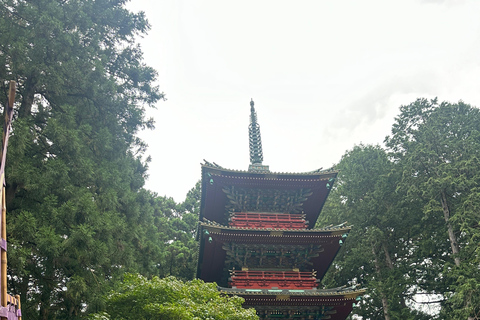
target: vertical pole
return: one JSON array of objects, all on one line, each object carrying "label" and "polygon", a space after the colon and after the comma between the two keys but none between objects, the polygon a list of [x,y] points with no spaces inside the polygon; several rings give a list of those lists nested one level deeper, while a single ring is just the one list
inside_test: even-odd
[{"label": "vertical pole", "polygon": [[[7,303],[7,296],[5,292],[4,294],[4,284],[6,284],[6,282],[3,277],[3,271],[4,267],[3,262],[5,249],[4,251],[2,247],[2,249],[0,249],[0,306],[2,307],[6,307]],[[4,182],[4,173],[2,172],[0,176],[1,189],[0,202],[0,241],[4,242],[3,241],[3,235],[2,231],[5,224],[3,216],[3,208],[5,204],[3,194],[4,196],[3,180]],[[1,316],[1,320],[5,320],[8,318],[2,317]]]},{"label": "vertical pole", "polygon": [[[16,295],[15,297],[17,301],[17,309],[20,310],[21,310],[21,306],[20,295]],[[18,320],[22,320],[22,316],[20,316],[22,315],[18,316]]]},{"label": "vertical pole", "polygon": [[[2,292],[1,303],[2,307],[7,307],[7,254],[6,250],[2,249],[1,252],[1,294]],[[5,198],[6,200],[5,193],[5,187],[2,186],[2,221],[1,234],[1,238],[6,240],[6,209]]]},{"label": "vertical pole", "polygon": [[[8,142],[11,121],[13,116],[13,109],[16,87],[15,81],[10,81],[9,93],[9,97],[5,112],[5,119],[3,131],[3,136],[0,165],[0,186],[2,190],[1,201],[1,206],[0,233],[1,237],[0,241],[6,246],[6,214],[5,175],[6,153]],[[0,280],[1,278],[0,289],[0,303],[2,307],[7,307],[7,256],[6,247],[2,246],[1,253]],[[2,317],[2,320],[7,319],[6,317]]]}]

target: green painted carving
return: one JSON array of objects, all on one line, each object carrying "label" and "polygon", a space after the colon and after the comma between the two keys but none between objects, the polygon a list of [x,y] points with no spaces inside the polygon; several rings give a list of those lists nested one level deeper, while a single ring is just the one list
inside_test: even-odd
[{"label": "green painted carving", "polygon": [[227,212],[261,212],[284,213],[301,213],[303,204],[312,193],[310,189],[288,190],[273,189],[237,188],[232,186],[223,188],[229,201],[226,207]]},{"label": "green painted carving", "polygon": [[330,319],[332,314],[335,314],[336,312],[332,306],[254,306],[260,319]]},{"label": "green painted carving", "polygon": [[305,269],[312,264],[310,260],[325,250],[319,245],[278,245],[256,244],[247,244],[225,243],[222,248],[227,252],[226,265],[230,269],[234,268],[239,269],[246,267],[253,269],[267,269],[271,270],[280,269],[292,269],[294,268]]}]

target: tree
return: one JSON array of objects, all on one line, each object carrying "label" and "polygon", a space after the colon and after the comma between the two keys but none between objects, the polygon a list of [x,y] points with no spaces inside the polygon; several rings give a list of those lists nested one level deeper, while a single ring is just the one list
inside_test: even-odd
[{"label": "tree", "polygon": [[201,181],[198,181],[193,188],[188,191],[185,201],[178,206],[179,211],[184,213],[188,213],[195,216],[195,224],[189,224],[195,228],[198,221],[198,217],[200,213],[201,195]]},{"label": "tree", "polygon": [[217,288],[215,283],[205,283],[201,280],[195,280],[183,282],[172,277],[161,279],[157,277],[149,280],[139,275],[126,275],[124,282],[113,292],[107,297],[107,308],[106,312],[93,315],[90,319],[111,319],[140,320],[144,319],[187,320],[215,319],[220,320],[254,320],[258,318],[254,309],[242,309],[243,298],[237,297],[229,297],[221,295]]},{"label": "tree", "polygon": [[48,140],[53,142],[51,150],[57,147],[60,151],[46,157],[38,144],[30,144],[24,157],[14,157],[23,150],[19,144],[24,134],[31,135],[31,130],[18,124],[11,154],[16,161],[9,168],[10,183],[24,181],[9,204],[9,229],[11,242],[10,263],[12,277],[11,287],[28,300],[23,304],[25,314],[33,316],[37,308],[41,318],[59,317],[72,318],[81,314],[85,304],[92,310],[103,307],[97,304],[112,280],[118,279],[124,271],[141,272],[147,275],[158,274],[155,264],[165,250],[169,232],[162,224],[166,219],[158,205],[159,200],[153,193],[140,189],[144,169],[140,162],[127,153],[124,157],[117,153],[116,159],[96,157],[86,142],[85,132],[81,128],[75,129],[67,119],[58,121],[51,118],[43,133]]},{"label": "tree", "polygon": [[[156,273],[142,273],[144,276],[157,275],[161,277],[172,276],[185,280],[191,280],[195,277],[195,273],[198,259],[198,241],[194,240],[197,228],[200,202],[200,182],[196,186],[189,191],[184,202],[177,204],[172,198],[156,197],[155,199],[157,211],[161,217],[155,225],[161,233],[161,237],[154,238],[163,245],[161,251],[155,261],[156,269]],[[154,257],[149,256],[145,256],[145,260],[150,260]]]},{"label": "tree", "polygon": [[325,284],[333,286],[339,283],[353,283],[368,288],[368,294],[353,312],[367,319],[429,319],[424,315],[407,307],[415,281],[408,280],[414,278],[409,269],[408,259],[411,254],[411,245],[414,234],[419,232],[418,223],[413,213],[403,201],[401,195],[396,192],[396,184],[399,178],[399,172],[395,163],[390,160],[385,151],[380,146],[360,145],[346,152],[337,166],[339,173],[336,184],[326,204],[319,221],[322,224],[337,224],[347,221],[353,228],[344,246],[326,276]]},{"label": "tree", "polygon": [[151,85],[156,75],[155,71],[142,63],[142,53],[139,47],[135,46],[135,36],[145,33],[149,27],[143,13],[133,14],[124,8],[125,0],[66,1],[48,0],[33,1],[29,0],[2,0],[0,30],[1,74],[15,79],[19,85],[20,105],[19,117],[23,118],[31,116],[38,99],[46,101],[51,108],[60,108],[65,104],[84,104],[84,114],[91,117],[105,116],[109,114],[117,116],[115,122],[130,134],[143,125],[143,111],[138,104],[145,103],[151,104],[163,96]]},{"label": "tree", "polygon": [[[154,84],[156,72],[143,63],[141,50],[135,43],[135,37],[144,34],[149,27],[143,13],[134,14],[125,9],[126,0],[0,0],[0,73],[3,79],[14,79],[18,82],[17,107],[7,165],[7,203],[9,218],[9,246],[10,288],[25,299],[22,306],[24,317],[31,319],[70,319],[82,316],[85,310],[98,310],[103,307],[101,298],[112,283],[126,271],[158,274],[158,269],[152,261],[159,260],[169,238],[161,223],[165,217],[154,194],[142,189],[148,165],[141,159],[146,145],[135,136],[138,130],[152,126],[153,122],[145,117],[145,106],[151,106],[164,96]],[[6,95],[0,95],[0,102],[5,105]],[[6,82],[1,81],[0,86],[5,93]]]},{"label": "tree", "polygon": [[[401,113],[397,118],[392,130],[392,135],[386,139],[387,146],[391,149],[393,158],[403,167],[402,178],[399,187],[411,201],[421,201],[424,218],[431,222],[424,225],[426,229],[432,229],[429,238],[422,239],[433,247],[432,251],[442,253],[432,256],[423,256],[424,262],[427,258],[435,267],[434,281],[419,281],[419,285],[426,284],[425,288],[430,292],[442,294],[445,298],[442,305],[442,317],[459,319],[473,319],[480,315],[480,279],[478,242],[480,238],[480,207],[480,111],[462,102],[454,104],[446,102],[440,103],[436,100],[419,99],[414,102],[401,108]],[[427,275],[431,275],[431,271],[423,271]]]},{"label": "tree", "polygon": [[166,260],[166,269],[163,275],[172,275],[181,279],[190,280],[194,278],[198,261],[198,253],[199,251],[198,242],[195,238],[200,211],[201,189],[200,181],[196,183],[195,187],[188,191],[185,201],[176,206],[176,216],[169,221],[170,229],[170,243],[167,249],[169,255]]}]

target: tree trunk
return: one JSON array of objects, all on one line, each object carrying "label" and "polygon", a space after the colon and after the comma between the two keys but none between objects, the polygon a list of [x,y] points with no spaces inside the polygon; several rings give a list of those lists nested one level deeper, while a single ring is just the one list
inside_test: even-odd
[{"label": "tree trunk", "polygon": [[454,256],[454,260],[456,267],[460,266],[459,248],[457,238],[455,234],[454,233],[453,228],[449,220],[450,218],[450,211],[448,206],[447,199],[445,192],[446,191],[442,191],[441,194],[441,202],[444,214],[444,218],[446,223],[448,234],[451,246],[452,252]]},{"label": "tree trunk", "polygon": [[384,242],[382,244],[382,248],[384,252],[387,265],[389,268],[389,269],[393,270],[394,269],[394,265],[392,261],[391,257],[387,248]]},{"label": "tree trunk", "polygon": [[[445,191],[441,191],[441,200],[442,208],[444,213],[444,217],[447,227],[448,234],[452,250],[452,254],[454,255],[454,261],[456,266],[459,267],[461,263],[459,255],[459,247],[458,243],[457,238],[453,230],[453,228],[450,222],[450,211],[448,205],[446,196]],[[468,309],[472,300],[468,299],[465,302],[465,307]],[[474,318],[469,316],[466,320],[474,320]]]},{"label": "tree trunk", "polygon": [[[390,320],[389,310],[388,299],[382,287],[381,290],[381,298],[385,320]],[[381,269],[375,249],[373,242],[372,245],[372,253],[374,257],[374,262],[376,271],[378,275],[380,281],[381,282],[383,287],[383,282],[381,278]]]},{"label": "tree trunk", "polygon": [[[472,298],[472,293],[470,292],[467,299],[466,300],[466,308],[468,309],[470,307]],[[476,315],[475,314],[476,312],[474,307],[473,310],[473,316],[471,316],[471,315],[467,317],[467,320],[476,320],[478,319]],[[480,316],[480,311],[478,315]]]},{"label": "tree trunk", "polygon": [[174,254],[173,250],[172,249],[171,255],[170,270],[169,275],[172,275],[173,270]]},{"label": "tree trunk", "polygon": [[[385,246],[385,242],[382,243],[382,248],[384,252],[387,266],[390,270],[393,270],[394,268],[394,264],[391,258],[390,254],[386,245]],[[407,307],[405,299],[403,295],[402,295],[399,297],[401,306],[406,309]]]},{"label": "tree trunk", "polygon": [[22,98],[21,103],[18,114],[20,118],[24,118],[30,115],[33,104],[36,91],[36,80],[35,80],[33,75],[29,77],[28,77],[25,83],[22,94]]}]

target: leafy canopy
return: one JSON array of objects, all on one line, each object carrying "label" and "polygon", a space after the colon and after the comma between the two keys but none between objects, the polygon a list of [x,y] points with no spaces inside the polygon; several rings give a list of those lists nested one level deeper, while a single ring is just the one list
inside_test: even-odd
[{"label": "leafy canopy", "polygon": [[173,277],[161,278],[155,277],[149,280],[139,275],[130,274],[125,276],[123,283],[112,293],[107,297],[107,308],[106,312],[93,315],[90,319],[133,320],[153,319],[164,320],[253,320],[258,319],[254,309],[242,309],[243,298],[222,296],[218,291],[215,283],[205,283],[201,280],[194,280],[183,282]]}]

